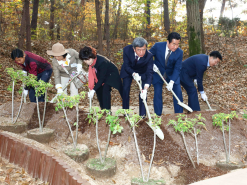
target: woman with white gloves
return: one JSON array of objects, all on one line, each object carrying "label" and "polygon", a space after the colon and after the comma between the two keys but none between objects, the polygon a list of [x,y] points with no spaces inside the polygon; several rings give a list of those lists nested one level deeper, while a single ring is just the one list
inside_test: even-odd
[{"label": "woman with white gloves", "polygon": [[[55,87],[57,90],[57,94],[59,94],[63,93],[63,89],[69,81],[70,80],[70,76],[72,72],[79,73],[82,71],[82,62],[79,58],[79,54],[76,50],[72,49],[65,49],[63,45],[59,43],[57,43],[52,46],[52,50],[47,50],[47,54],[53,56],[52,63],[53,70],[55,79]],[[71,83],[70,86],[70,95],[73,96],[78,94],[78,90],[74,84],[75,83]],[[65,89],[64,91],[66,95],[67,93],[67,89]]]}]

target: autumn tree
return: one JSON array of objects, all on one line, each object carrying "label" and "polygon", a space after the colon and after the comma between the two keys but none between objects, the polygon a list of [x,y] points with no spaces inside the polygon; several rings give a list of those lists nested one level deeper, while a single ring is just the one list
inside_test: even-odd
[{"label": "autumn tree", "polygon": [[145,7],[146,20],[147,24],[146,25],[146,36],[148,39],[151,35],[150,30],[151,18],[150,20],[151,15],[150,6],[151,3],[150,0],[146,0],[146,9]]},{"label": "autumn tree", "polygon": [[205,5],[207,0],[199,0],[199,6],[200,20],[201,34],[201,41],[202,53],[205,53],[206,52],[205,48],[204,37],[203,22],[203,14]]},{"label": "autumn tree", "polygon": [[201,41],[201,26],[200,22],[199,5],[199,0],[188,0],[186,1],[187,17],[187,29],[189,45],[189,55],[191,56],[196,54],[200,54],[202,52]]},{"label": "autumn tree", "polygon": [[118,0],[118,6],[117,13],[115,17],[116,17],[115,22],[114,30],[113,33],[113,37],[112,35],[113,39],[116,39],[117,37],[118,26],[120,18],[121,10],[121,4],[122,0]]},{"label": "autumn tree", "polygon": [[54,16],[55,8],[55,0],[50,0],[51,3],[50,8],[50,15],[49,30],[50,28],[49,33],[49,35],[51,40],[54,40],[55,37],[54,36],[55,19],[55,14]]},{"label": "autumn tree", "polygon": [[110,34],[109,19],[109,0],[105,0],[105,22],[106,28],[105,26],[106,30],[106,33],[105,33],[107,44],[107,55],[109,58],[110,50]]}]

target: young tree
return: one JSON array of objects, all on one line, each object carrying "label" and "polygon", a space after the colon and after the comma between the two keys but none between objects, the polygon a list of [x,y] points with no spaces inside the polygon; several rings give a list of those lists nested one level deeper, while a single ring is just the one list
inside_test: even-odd
[{"label": "young tree", "polygon": [[169,15],[168,0],[163,0],[164,12],[164,24],[165,30],[167,33],[168,35],[170,32],[170,24]]},{"label": "young tree", "polygon": [[200,23],[199,4],[199,0],[188,0],[186,1],[187,17],[187,29],[189,45],[189,55],[191,56],[196,54],[200,54],[202,50],[201,43],[201,27]]},{"label": "young tree", "polygon": [[35,36],[37,35],[36,31],[37,27],[38,11],[39,4],[39,0],[33,0],[33,10],[32,14],[31,27],[31,36]]},{"label": "young tree", "polygon": [[97,24],[97,28],[98,44],[98,48],[99,54],[103,54],[103,48],[102,39],[101,24],[101,18],[100,13],[101,15],[100,6],[100,2],[99,0],[95,0],[95,6],[96,14]]}]

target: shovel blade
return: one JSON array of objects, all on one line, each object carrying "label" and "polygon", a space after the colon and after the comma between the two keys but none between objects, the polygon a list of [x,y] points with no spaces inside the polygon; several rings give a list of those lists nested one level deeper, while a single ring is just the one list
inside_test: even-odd
[{"label": "shovel blade", "polygon": [[154,127],[148,122],[146,122],[155,133],[155,130],[156,130],[156,134],[162,141],[164,139],[164,135],[161,129],[157,127],[156,128],[157,129],[154,129]]},{"label": "shovel blade", "polygon": [[179,105],[187,110],[191,112],[193,112],[193,110],[187,105],[181,102],[178,102]]}]

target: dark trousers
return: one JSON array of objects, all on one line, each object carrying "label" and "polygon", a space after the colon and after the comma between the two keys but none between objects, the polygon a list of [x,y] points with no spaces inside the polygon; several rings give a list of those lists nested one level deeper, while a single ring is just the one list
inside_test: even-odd
[{"label": "dark trousers", "polygon": [[180,82],[182,86],[183,86],[186,91],[188,95],[188,106],[194,111],[200,111],[200,107],[198,97],[197,90],[195,86],[194,85],[193,79],[190,78],[186,71],[181,71],[180,78]]},{"label": "dark trousers", "polygon": [[[163,86],[164,82],[161,80],[154,84],[153,83],[154,89],[154,97],[153,101],[154,109],[155,113],[159,116],[161,116],[163,108],[163,104],[162,95]],[[180,84],[175,84],[174,82],[173,88],[174,89],[172,89],[181,102],[183,102],[182,92]],[[177,104],[178,102],[174,96],[173,95],[174,112],[177,113],[183,113],[183,107]],[[168,82],[171,80],[167,79],[167,83]],[[165,90],[167,90],[166,88]]]},{"label": "dark trousers", "polygon": [[100,104],[101,109],[106,109],[110,110],[111,108],[111,86],[110,86],[106,84],[105,84],[99,88],[96,92],[98,100]]},{"label": "dark trousers", "polygon": [[[46,70],[41,73],[40,72],[37,76],[37,81],[41,79],[42,80],[45,82],[48,82],[50,78],[53,71],[52,69],[48,69],[50,70]],[[32,86],[29,90],[29,98],[31,102],[36,102],[35,90]],[[44,98],[45,94],[38,97],[38,102],[44,102]]]},{"label": "dark trousers", "polygon": [[[125,77],[127,78],[123,78],[123,94],[122,92],[123,96],[122,95],[123,102],[123,109],[129,109],[129,98],[130,88],[133,78],[131,77]],[[137,91],[139,92],[135,92],[139,94],[139,114],[140,116],[144,116],[146,115],[146,111],[145,106],[142,99],[141,99],[140,95],[140,91]],[[145,82],[144,80],[142,83],[142,89],[144,88]]]}]

